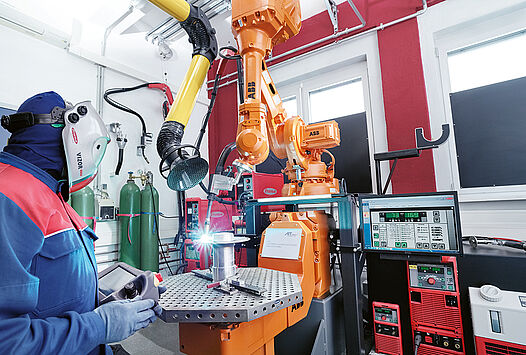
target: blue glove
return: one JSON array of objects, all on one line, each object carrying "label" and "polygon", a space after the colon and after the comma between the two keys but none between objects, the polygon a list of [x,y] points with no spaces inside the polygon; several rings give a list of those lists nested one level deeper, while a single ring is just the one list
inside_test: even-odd
[{"label": "blue glove", "polygon": [[[156,303],[154,308],[153,309],[156,315],[159,316],[161,315],[162,311],[162,310],[161,306],[157,303]],[[160,297],[165,291],[166,293],[167,288],[164,286],[158,286],[159,296]]]},{"label": "blue glove", "polygon": [[132,300],[120,300],[107,303],[99,307],[94,310],[102,319],[106,326],[105,339],[105,344],[122,341],[132,335],[137,331],[148,326],[151,323],[156,320],[156,313],[153,308],[155,304],[152,299],[141,300],[139,296]]}]

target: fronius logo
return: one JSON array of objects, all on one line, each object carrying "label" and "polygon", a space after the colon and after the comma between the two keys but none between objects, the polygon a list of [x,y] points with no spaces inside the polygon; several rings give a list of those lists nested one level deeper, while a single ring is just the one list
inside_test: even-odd
[{"label": "fronius logo", "polygon": [[220,218],[224,216],[224,213],[220,211],[214,211],[216,212],[212,212],[211,215],[212,218]]},{"label": "fronius logo", "polygon": [[73,140],[75,144],[78,144],[78,137],[76,132],[74,128],[71,128],[72,136]]},{"label": "fronius logo", "polygon": [[277,190],[273,188],[265,188],[263,191],[265,194],[271,196],[276,194],[277,192]]}]

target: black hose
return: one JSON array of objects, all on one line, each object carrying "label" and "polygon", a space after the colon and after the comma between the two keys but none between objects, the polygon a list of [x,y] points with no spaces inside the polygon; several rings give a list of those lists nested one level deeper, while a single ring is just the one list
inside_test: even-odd
[{"label": "black hose", "polygon": [[119,149],[118,162],[116,168],[115,175],[119,175],[122,165],[123,162],[124,150],[125,149],[121,148]]},{"label": "black hose", "polygon": [[142,88],[148,87],[150,83],[146,83],[132,87],[126,88],[114,88],[106,90],[104,94],[104,99],[107,103],[116,108],[136,116],[141,122],[143,135],[145,135],[147,132],[146,124],[143,118],[139,113],[109,97],[110,95],[132,91]]},{"label": "black hose", "polygon": [[112,106],[118,109],[131,114],[135,116],[140,120],[142,128],[141,144],[142,156],[149,165],[149,161],[145,155],[145,151],[146,139],[152,137],[147,133],[147,129],[145,121],[139,113],[124,105],[109,97],[111,95],[128,92],[148,87],[152,84],[159,84],[157,83],[145,83],[133,87],[123,88],[114,88],[106,90],[103,97],[106,102]]},{"label": "black hose", "polygon": [[172,271],[167,258],[162,247],[162,243],[160,237],[160,228],[158,216],[157,211],[157,209],[155,205],[155,198],[152,184],[148,182],[147,185],[149,188],[151,194],[152,200],[152,204],[154,212],[154,223],[156,224],[157,228],[155,228],[159,247],[160,249],[162,258],[165,260],[167,267],[173,277],[174,274],[173,271]]},{"label": "black hose", "polygon": [[242,60],[238,58],[236,62],[237,66],[238,83],[239,99],[241,104],[244,103],[244,75],[243,71]]},{"label": "black hose", "polygon": [[236,144],[237,143],[233,142],[224,147],[217,162],[215,172],[216,174],[220,174],[224,171],[226,162],[229,156],[236,148]]},{"label": "black hose", "polygon": [[200,132],[195,145],[196,148],[199,149],[201,144],[208,125],[209,120],[211,116],[216,99],[218,89],[220,80],[221,80],[221,75],[217,74],[215,78],[213,89],[211,95],[210,103],[209,103],[207,112],[204,118],[202,123]]}]

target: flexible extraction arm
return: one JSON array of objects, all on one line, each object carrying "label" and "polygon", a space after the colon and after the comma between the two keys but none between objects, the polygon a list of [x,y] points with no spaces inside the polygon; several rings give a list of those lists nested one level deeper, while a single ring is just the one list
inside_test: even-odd
[{"label": "flexible extraction arm", "polygon": [[244,102],[239,105],[239,119],[236,143],[240,156],[234,163],[240,173],[253,171],[254,166],[266,161],[270,148],[279,159],[288,158],[287,166],[284,171],[292,182],[284,187],[283,195],[311,195],[335,193],[339,192],[338,180],[334,178],[334,156],[329,166],[321,161],[322,153],[329,153],[327,149],[338,146],[340,142],[339,128],[335,121],[331,121],[308,125],[299,117],[288,117],[283,107],[282,101],[267,69],[264,58],[269,55],[274,45],[285,41],[299,32],[301,25],[301,18],[299,0],[256,0],[252,1],[232,1],[232,28],[238,44],[239,52],[243,59],[245,82]]},{"label": "flexible extraction arm", "polygon": [[[169,188],[179,191],[184,191],[198,184],[208,173],[208,163],[201,157],[198,149],[190,145],[182,145],[182,140],[185,128],[195,105],[198,93],[204,82],[211,64],[217,55],[218,49],[215,31],[203,11],[195,6],[189,4],[183,0],[151,0],[149,1],[180,21],[182,28],[186,31],[193,46],[193,52],[192,61],[171,108],[158,136],[157,149],[161,159],[161,166],[165,163],[169,166],[170,172],[167,179]],[[193,155],[191,155],[184,149],[189,148]]]}]

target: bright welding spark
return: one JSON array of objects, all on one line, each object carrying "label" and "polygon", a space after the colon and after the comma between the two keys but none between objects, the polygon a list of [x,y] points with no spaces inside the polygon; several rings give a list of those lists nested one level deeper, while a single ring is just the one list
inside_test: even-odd
[{"label": "bright welding spark", "polygon": [[202,244],[211,244],[213,242],[213,238],[210,234],[204,233],[206,234],[203,234],[197,242],[197,243]]}]

